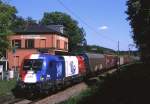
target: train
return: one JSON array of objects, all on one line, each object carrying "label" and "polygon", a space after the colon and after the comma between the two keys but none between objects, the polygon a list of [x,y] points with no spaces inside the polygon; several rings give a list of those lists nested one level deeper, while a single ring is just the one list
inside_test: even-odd
[{"label": "train", "polygon": [[18,88],[22,89],[21,90],[37,92],[47,92],[62,88],[69,83],[70,84],[82,81],[88,78],[104,72],[107,71],[112,68],[117,66],[119,63],[117,62],[120,62],[120,64],[126,64],[131,62],[134,61],[132,57],[126,56],[121,56],[119,57],[115,55],[102,54],[88,53],[84,53],[77,55],[54,55],[43,53],[39,53],[35,54],[32,54],[25,57],[23,62],[22,63],[20,73],[20,78],[17,84]]}]

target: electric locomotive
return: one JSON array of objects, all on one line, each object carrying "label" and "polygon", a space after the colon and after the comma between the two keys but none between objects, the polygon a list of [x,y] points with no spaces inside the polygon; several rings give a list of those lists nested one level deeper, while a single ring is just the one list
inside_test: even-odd
[{"label": "electric locomotive", "polygon": [[61,56],[46,54],[32,54],[26,57],[25,58],[22,64],[22,68],[20,72],[20,76],[21,78],[19,82],[18,81],[18,86],[20,86],[22,90],[23,89],[28,90],[43,91],[47,91],[52,89],[56,89],[58,87],[62,87],[69,81],[74,81],[79,79],[85,76],[86,71],[83,57],[79,56]]}]

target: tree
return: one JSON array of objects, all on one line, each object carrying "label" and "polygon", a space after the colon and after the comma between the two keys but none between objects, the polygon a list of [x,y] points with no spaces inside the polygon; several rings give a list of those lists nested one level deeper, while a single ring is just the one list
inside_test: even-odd
[{"label": "tree", "polygon": [[13,19],[13,23],[11,29],[13,30],[17,28],[21,28],[21,29],[25,28],[26,21],[25,20],[25,19],[19,16],[15,16],[14,21]]},{"label": "tree", "polygon": [[108,54],[113,53],[114,55],[115,51],[114,50],[107,48],[102,47],[97,45],[87,45],[85,50],[86,52],[99,53],[103,54],[104,53],[110,53]]},{"label": "tree", "polygon": [[15,17],[15,13],[17,12],[15,8],[15,7],[8,5],[10,4],[5,3],[0,0],[0,55],[2,55],[6,49],[8,49],[10,47],[9,42],[7,38],[7,34],[8,35],[12,34],[11,28],[13,19]]},{"label": "tree", "polygon": [[30,17],[26,18],[28,19],[23,19],[25,18],[19,16],[15,16],[14,21],[13,19],[12,30],[20,28],[18,29],[24,29],[26,26],[31,25],[36,25],[37,24],[36,20],[35,20]]},{"label": "tree", "polygon": [[77,48],[79,44],[82,45],[86,45],[85,33],[84,29],[79,27],[78,24],[78,22],[71,18],[72,17],[68,15],[65,13],[57,12],[53,12],[51,13],[44,13],[44,15],[41,21],[40,20],[40,24],[47,25],[55,24],[56,25],[63,25],[64,27],[64,34],[68,35],[69,39],[69,48],[70,52],[72,52],[76,50],[76,46]]},{"label": "tree", "polygon": [[150,60],[150,5],[149,0],[128,0],[127,3],[128,8],[126,12],[128,15],[127,21],[128,19],[129,21],[132,29],[133,35],[134,36],[132,36],[137,46],[138,47],[141,54],[141,58],[145,61],[146,61]]},{"label": "tree", "polygon": [[37,25],[36,19],[35,21],[32,17],[27,17],[26,22],[27,25]]}]

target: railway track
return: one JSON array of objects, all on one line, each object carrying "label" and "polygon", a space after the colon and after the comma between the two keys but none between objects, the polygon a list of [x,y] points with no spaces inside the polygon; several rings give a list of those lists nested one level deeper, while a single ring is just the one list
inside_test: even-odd
[{"label": "railway track", "polygon": [[[22,98],[16,98],[12,95],[6,96],[2,98],[0,98],[0,104],[54,104],[59,103],[68,99],[73,96],[77,95],[84,90],[86,90],[88,88],[88,84],[84,82],[82,82],[77,84],[76,84],[69,87],[58,92],[56,92],[47,96],[37,98],[33,99],[29,98],[30,99]],[[109,71],[99,75],[95,77],[93,77],[89,79],[88,80],[91,85],[103,80],[103,77],[104,79],[107,75],[108,74],[112,74],[112,73],[117,71],[117,69],[111,69],[113,70],[109,70]]]},{"label": "railway track", "polygon": [[28,104],[32,102],[33,101],[22,98],[16,98],[12,95],[7,95],[0,97],[0,104]]},{"label": "railway track", "polygon": [[18,98],[14,99],[10,101],[9,101],[2,104],[28,104],[32,102],[32,101],[25,99],[16,99]]},{"label": "railway track", "polygon": [[[79,83],[64,90],[50,96],[48,96],[45,98],[35,102],[30,103],[33,104],[57,104],[66,100],[70,98],[71,97],[75,96],[81,93],[82,91],[87,89],[89,85],[87,83],[83,82]],[[98,82],[103,81],[103,78],[107,76],[109,74],[111,74],[117,71],[117,69],[111,69],[113,70],[109,70],[109,71],[104,73],[92,78],[88,79],[89,82],[94,85],[95,84]]]}]

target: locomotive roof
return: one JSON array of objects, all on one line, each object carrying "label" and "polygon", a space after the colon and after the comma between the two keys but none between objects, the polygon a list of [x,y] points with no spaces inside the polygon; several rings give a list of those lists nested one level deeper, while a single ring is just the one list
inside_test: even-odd
[{"label": "locomotive roof", "polygon": [[48,58],[50,55],[51,59],[53,59],[56,57],[54,55],[46,54],[34,53],[35,54],[31,54],[24,58],[29,59],[42,59],[47,56]]},{"label": "locomotive roof", "polygon": [[25,57],[25,59],[46,59],[56,61],[62,61],[63,60],[62,56],[58,55],[54,55],[42,53],[33,53],[35,54],[31,54]]},{"label": "locomotive roof", "polygon": [[84,53],[90,58],[104,58],[104,54],[100,54],[92,53]]}]

